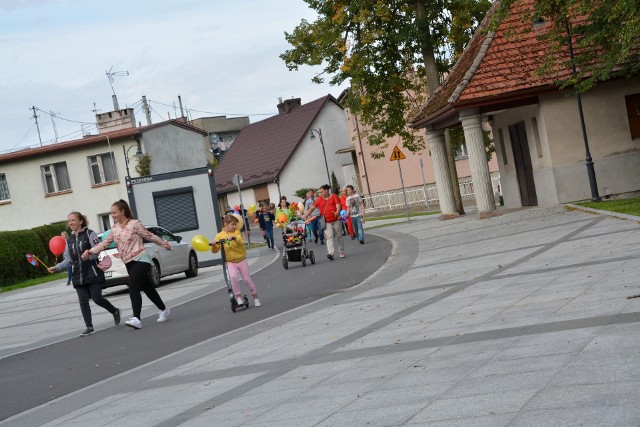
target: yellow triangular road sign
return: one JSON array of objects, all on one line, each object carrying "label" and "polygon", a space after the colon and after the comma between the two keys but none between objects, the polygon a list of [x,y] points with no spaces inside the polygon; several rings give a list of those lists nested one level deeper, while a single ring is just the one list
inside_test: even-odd
[{"label": "yellow triangular road sign", "polygon": [[404,154],[401,151],[398,146],[395,146],[392,153],[390,157],[390,161],[395,161],[402,160],[406,158]]}]

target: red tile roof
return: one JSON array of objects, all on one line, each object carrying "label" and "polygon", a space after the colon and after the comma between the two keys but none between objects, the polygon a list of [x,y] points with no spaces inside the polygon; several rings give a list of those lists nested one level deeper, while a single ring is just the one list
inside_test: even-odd
[{"label": "red tile roof", "polygon": [[174,125],[200,134],[206,137],[207,133],[201,129],[178,120],[170,120],[146,126],[133,128],[122,129],[101,134],[87,136],[81,139],[66,141],[35,148],[27,148],[4,154],[0,154],[0,164],[35,156],[75,149],[75,148],[85,146],[106,143],[108,137],[110,141],[114,141],[125,138],[130,139],[134,139],[149,130],[168,125]]},{"label": "red tile roof", "polygon": [[500,24],[495,32],[488,31],[490,19],[500,2],[495,2],[474,36],[444,82],[427,101],[420,112],[412,121],[412,126],[421,127],[438,121],[442,116],[453,113],[455,109],[459,109],[492,104],[508,100],[529,97],[556,89],[553,82],[566,77],[571,71],[567,68],[559,68],[555,73],[541,76],[536,73],[548,48],[547,44],[539,40],[532,28],[532,22],[522,22],[523,8],[532,9],[534,0],[524,0],[520,2],[514,2],[510,12]]},{"label": "red tile roof", "polygon": [[216,188],[219,195],[236,190],[232,180],[234,174],[240,174],[243,178],[242,189],[265,183],[274,182],[301,141],[305,139],[314,120],[326,103],[331,102],[338,104],[334,96],[328,95],[301,106],[288,113],[282,113],[264,120],[245,126],[240,132],[232,145],[215,171]]}]

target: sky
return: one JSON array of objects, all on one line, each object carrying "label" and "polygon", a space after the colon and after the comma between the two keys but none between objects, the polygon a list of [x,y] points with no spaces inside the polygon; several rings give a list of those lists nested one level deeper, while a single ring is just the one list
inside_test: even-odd
[{"label": "sky", "polygon": [[[283,33],[292,32],[302,19],[313,21],[316,15],[303,0],[122,0],[100,1],[72,0],[0,0],[0,154],[28,147],[39,147],[40,143],[31,108],[35,105],[43,146],[58,142],[81,138],[84,133],[97,134],[94,108],[99,113],[113,111],[112,95],[115,90],[120,108],[134,107],[136,121],[147,124],[140,100],[145,95],[151,108],[151,118],[154,123],[179,116],[178,94],[191,118],[225,115],[229,117],[249,116],[251,124],[277,114],[278,98],[301,98],[303,104],[329,94],[337,97],[347,86],[318,85],[310,81],[322,69],[303,66],[297,71],[289,71],[278,55],[290,48]],[[107,76],[108,70],[113,73],[113,91]]]}]

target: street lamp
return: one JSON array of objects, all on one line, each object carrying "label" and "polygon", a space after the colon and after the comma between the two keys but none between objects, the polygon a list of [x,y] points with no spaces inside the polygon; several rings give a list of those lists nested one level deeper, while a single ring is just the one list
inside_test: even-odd
[{"label": "street lamp", "polygon": [[[576,95],[582,132],[584,145],[586,154],[586,163],[591,193],[591,201],[601,201],[598,191],[596,178],[593,161],[590,153],[582,105],[581,96],[578,91]],[[567,35],[567,40],[572,73],[574,80],[577,74],[572,43],[572,37],[568,20],[565,17],[564,21],[564,25]]]},{"label": "street lamp", "polygon": [[325,149],[323,141],[322,133],[321,132],[321,128],[318,128],[318,130],[314,129],[311,129],[310,140],[313,141],[315,140],[315,133],[319,134],[319,139],[322,147],[324,158],[325,166],[327,174],[328,181],[327,184],[331,186],[331,180],[328,167]]},{"label": "street lamp", "polygon": [[124,146],[122,146],[125,159],[125,163],[127,175],[127,177],[130,177],[129,162],[129,152],[132,148],[136,147],[135,157],[139,160],[143,155],[139,141],[136,145],[132,146],[131,146],[127,149],[126,150]]}]

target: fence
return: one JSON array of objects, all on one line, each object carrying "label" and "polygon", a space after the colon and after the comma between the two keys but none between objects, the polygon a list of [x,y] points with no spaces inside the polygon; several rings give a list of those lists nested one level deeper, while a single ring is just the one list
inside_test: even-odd
[{"label": "fence", "polygon": [[[366,212],[378,212],[384,210],[390,211],[397,209],[404,208],[404,199],[402,189],[398,189],[369,195],[365,196]],[[416,186],[405,189],[408,207],[425,207],[429,209],[438,203],[437,186],[433,183],[422,186]],[[461,197],[464,199],[472,198],[475,196],[474,192],[473,181],[469,178],[459,180]],[[500,177],[497,173],[492,179],[492,186],[494,194],[500,193]]]}]

